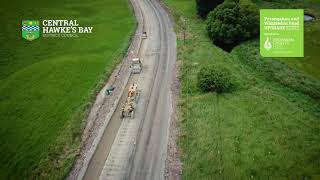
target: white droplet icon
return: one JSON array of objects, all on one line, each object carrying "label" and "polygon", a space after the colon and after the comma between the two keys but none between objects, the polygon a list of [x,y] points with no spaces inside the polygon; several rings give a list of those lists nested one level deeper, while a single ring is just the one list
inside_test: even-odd
[{"label": "white droplet icon", "polygon": [[267,50],[270,50],[272,47],[271,41],[270,43],[268,36],[267,39],[264,44],[264,48]]}]

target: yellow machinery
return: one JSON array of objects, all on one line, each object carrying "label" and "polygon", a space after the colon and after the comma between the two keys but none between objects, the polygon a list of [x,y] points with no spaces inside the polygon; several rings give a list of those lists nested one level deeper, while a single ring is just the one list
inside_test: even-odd
[{"label": "yellow machinery", "polygon": [[126,101],[122,107],[121,112],[121,118],[128,117],[134,118],[134,114],[136,106],[137,103],[140,95],[141,91],[137,89],[137,85],[138,84],[134,83],[129,87],[128,94],[128,96],[126,100]]}]

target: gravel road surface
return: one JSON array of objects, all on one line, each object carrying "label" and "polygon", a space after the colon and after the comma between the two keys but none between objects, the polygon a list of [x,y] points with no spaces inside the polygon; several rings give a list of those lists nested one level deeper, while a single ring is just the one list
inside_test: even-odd
[{"label": "gravel road surface", "polygon": [[170,90],[170,86],[176,58],[176,38],[173,30],[173,26],[169,16],[167,13],[159,3],[159,1],[151,0],[139,0],[140,5],[144,11],[146,23],[151,30],[150,35],[154,36],[155,40],[150,43],[159,47],[159,55],[156,63],[157,67],[157,72],[155,75],[155,79],[152,83],[152,89],[148,105],[146,108],[146,113],[140,127],[141,129],[138,135],[136,148],[130,166],[128,177],[127,179],[164,179],[164,174],[165,162],[167,155],[167,145],[169,124],[172,111],[172,102]]},{"label": "gravel road surface", "polygon": [[[104,132],[98,145],[94,152],[83,177],[77,179],[128,179],[141,180],[164,179],[165,163],[167,156],[167,148],[169,131],[170,119],[172,112],[172,101],[170,87],[172,80],[176,58],[176,37],[173,30],[173,26],[169,16],[158,0],[131,0],[136,14],[143,15],[137,20],[143,24],[143,29],[147,32],[148,38],[143,40],[138,55],[142,61],[143,69],[140,74],[131,75],[123,94]],[[141,96],[139,100],[134,118],[128,118],[120,119],[120,113],[121,107],[127,96],[127,90],[129,85],[134,82],[137,83],[138,87],[141,91]]]}]

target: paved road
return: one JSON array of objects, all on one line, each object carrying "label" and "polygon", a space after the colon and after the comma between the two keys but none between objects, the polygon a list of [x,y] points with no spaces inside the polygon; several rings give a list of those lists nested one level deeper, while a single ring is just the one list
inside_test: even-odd
[{"label": "paved road", "polygon": [[138,104],[134,119],[120,119],[119,115],[121,107],[125,100],[127,91],[125,90],[114,113],[90,162],[83,179],[125,179],[142,180],[163,179],[166,155],[170,116],[172,107],[170,89],[176,57],[176,39],[171,21],[167,13],[162,7],[157,0],[132,0],[135,4],[135,10],[140,11],[143,15],[144,29],[148,32],[148,37],[142,44],[139,55],[143,64],[143,70],[141,74],[131,76],[128,85],[134,82],[138,82],[138,87],[141,91],[141,97]]}]

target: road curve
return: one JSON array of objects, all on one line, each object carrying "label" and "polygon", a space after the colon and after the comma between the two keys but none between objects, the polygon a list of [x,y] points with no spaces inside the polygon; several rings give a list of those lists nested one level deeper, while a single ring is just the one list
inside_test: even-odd
[{"label": "road curve", "polygon": [[131,0],[134,5],[135,11],[139,11],[143,16],[144,30],[148,33],[148,38],[143,40],[138,56],[142,59],[143,69],[140,75],[131,75],[126,88],[133,82],[138,82],[138,87],[141,91],[141,96],[138,103],[134,119],[126,118],[122,120],[119,116],[121,107],[126,98],[127,89],[125,90],[109,123],[92,157],[84,175],[83,179],[126,179],[141,180],[164,179],[164,174],[170,119],[172,110],[172,106],[170,89],[176,57],[176,37],[174,32],[172,23],[167,13],[157,0]]}]

